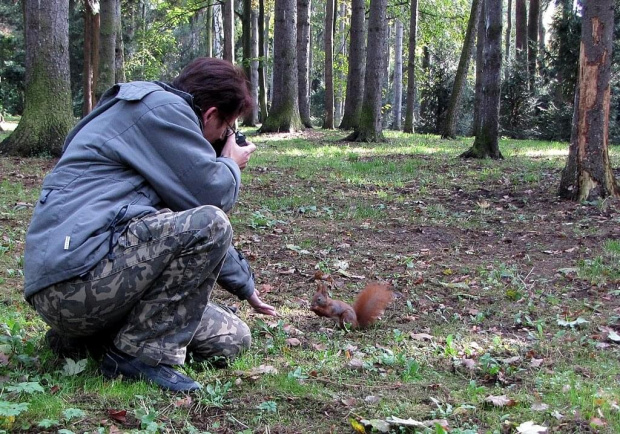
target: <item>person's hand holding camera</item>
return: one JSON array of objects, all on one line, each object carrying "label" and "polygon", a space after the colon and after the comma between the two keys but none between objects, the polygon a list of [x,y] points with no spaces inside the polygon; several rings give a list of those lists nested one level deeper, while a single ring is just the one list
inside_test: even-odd
[{"label": "person's hand holding camera", "polygon": [[233,159],[243,171],[246,166],[252,153],[256,150],[256,146],[251,142],[246,140],[244,135],[239,132],[235,132],[226,136],[226,141],[221,152],[221,156]]}]

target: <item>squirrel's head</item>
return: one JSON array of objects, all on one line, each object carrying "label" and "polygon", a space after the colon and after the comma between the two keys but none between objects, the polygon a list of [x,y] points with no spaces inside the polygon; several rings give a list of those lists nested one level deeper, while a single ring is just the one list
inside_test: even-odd
[{"label": "squirrel's head", "polygon": [[316,307],[324,305],[329,298],[328,291],[327,293],[327,288],[323,283],[319,282],[317,286],[317,290],[312,299],[311,306],[311,310]]}]

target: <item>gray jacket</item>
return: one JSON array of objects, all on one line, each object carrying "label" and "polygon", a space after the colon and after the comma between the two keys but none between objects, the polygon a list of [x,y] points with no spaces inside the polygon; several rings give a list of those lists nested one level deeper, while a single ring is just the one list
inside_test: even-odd
[{"label": "gray jacket", "polygon": [[[214,205],[228,213],[238,198],[240,183],[240,169],[232,159],[216,157],[214,149],[202,135],[201,124],[194,110],[191,95],[159,82],[131,82],[114,86],[105,93],[95,109],[70,132],[65,142],[63,155],[54,169],[45,179],[26,237],[25,260],[25,298],[51,285],[80,275],[91,269],[108,254],[129,221],[164,208],[181,211],[204,205]],[[254,292],[253,275],[247,262],[231,245],[217,283],[243,300]]]}]

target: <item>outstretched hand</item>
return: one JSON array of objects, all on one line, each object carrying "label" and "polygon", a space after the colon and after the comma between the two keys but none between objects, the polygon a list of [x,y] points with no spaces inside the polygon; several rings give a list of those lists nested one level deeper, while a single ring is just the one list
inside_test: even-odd
[{"label": "outstretched hand", "polygon": [[247,300],[254,310],[259,313],[276,317],[279,316],[275,308],[274,307],[263,302],[259,297],[260,294],[258,290],[255,290],[254,292]]}]

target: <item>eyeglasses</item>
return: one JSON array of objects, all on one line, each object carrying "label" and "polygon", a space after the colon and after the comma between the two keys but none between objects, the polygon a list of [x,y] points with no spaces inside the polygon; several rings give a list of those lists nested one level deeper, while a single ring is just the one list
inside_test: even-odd
[{"label": "eyeglasses", "polygon": [[236,127],[233,125],[228,124],[228,122],[226,122],[228,129],[227,127],[227,131],[225,135],[225,138],[227,138],[236,134],[237,132]]}]

